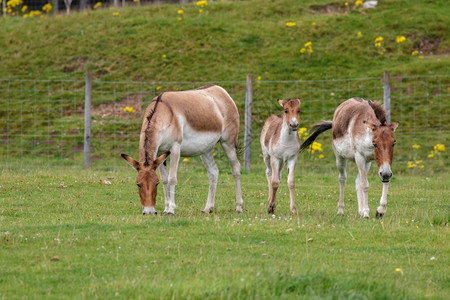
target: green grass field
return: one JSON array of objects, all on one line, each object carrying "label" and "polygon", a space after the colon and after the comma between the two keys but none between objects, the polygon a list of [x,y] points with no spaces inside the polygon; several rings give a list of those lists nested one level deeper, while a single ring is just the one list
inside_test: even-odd
[{"label": "green grass field", "polygon": [[234,212],[234,182],[230,171],[221,165],[215,214],[205,215],[200,213],[206,201],[207,175],[203,168],[191,161],[180,166],[176,200],[176,217],[162,217],[163,195],[161,187],[157,199],[158,216],[142,216],[135,184],[135,171],[128,167],[113,172],[72,170],[32,171],[1,171],[0,176],[0,266],[0,299],[43,298],[49,299],[80,298],[231,299],[317,298],[338,299],[446,299],[450,293],[449,224],[450,210],[448,194],[449,174],[441,174],[431,177],[400,175],[393,178],[389,192],[387,213],[383,221],[373,217],[381,192],[381,184],[375,174],[371,172],[369,198],[372,219],[366,220],[358,217],[354,187],[355,167],[350,167],[346,195],[346,216],[336,217],[338,190],[337,172],[331,167],[325,172],[303,170],[298,164],[296,182],[298,216],[290,215],[287,185],[280,186],[276,216],[266,214],[267,188],[262,164],[254,164],[252,172],[241,175],[245,209],[241,215]]},{"label": "green grass field", "polygon": [[[450,7],[446,1],[396,0],[379,1],[378,8],[371,10],[349,8],[330,0],[255,0],[251,1],[214,1],[200,14],[196,4],[138,6],[33,18],[0,17],[0,79],[32,79],[0,82],[0,110],[2,143],[0,158],[8,168],[0,170],[0,299],[170,299],[448,299],[450,292],[449,186],[448,151],[426,158],[437,144],[448,145],[448,81],[450,38]],[[208,188],[207,174],[197,158],[181,165],[178,180],[175,217],[163,217],[163,194],[160,186],[157,203],[158,216],[143,216],[135,184],[135,172],[122,161],[114,160],[118,150],[95,144],[102,158],[94,170],[86,171],[72,167],[74,160],[81,161],[80,143],[52,156],[57,140],[72,139],[66,132],[83,133],[76,123],[82,112],[75,104],[86,71],[91,71],[95,85],[107,81],[93,96],[94,109],[104,103],[114,104],[125,97],[119,91],[130,82],[151,84],[145,97],[164,91],[174,82],[244,81],[247,74],[254,75],[255,86],[276,80],[317,80],[317,87],[307,89],[297,96],[324,99],[322,93],[334,91],[332,79],[382,77],[383,71],[390,71],[393,78],[393,99],[405,98],[400,107],[393,101],[393,117],[402,117],[396,153],[386,215],[382,221],[373,217],[382,191],[373,166],[370,175],[369,201],[372,219],[358,218],[354,183],[356,167],[349,167],[346,194],[346,216],[337,218],[338,180],[327,135],[323,137],[325,159],[315,161],[313,156],[299,158],[296,180],[298,217],[290,215],[285,177],[279,191],[276,216],[267,215],[267,186],[258,145],[255,138],[252,171],[242,174],[244,213],[234,213],[234,181],[221,153],[217,157],[220,174],[214,214],[202,215]],[[338,94],[308,117],[315,122],[329,117],[319,113],[336,106],[334,101],[346,99],[348,90],[359,94],[359,83],[355,82]],[[302,89],[277,84],[262,98],[270,101]],[[424,79],[420,84],[428,88],[409,88],[408,76],[444,76]],[[26,149],[8,143],[9,135],[17,133]],[[128,119],[115,122],[116,131],[128,131]],[[49,143],[39,148],[34,134],[46,135]],[[137,154],[137,138],[124,143],[127,153],[132,144]],[[308,41],[312,43],[313,53],[299,53]],[[424,169],[407,167],[408,162],[422,161]],[[27,169],[29,161],[45,169]],[[383,45],[375,48],[374,41],[383,36]],[[246,91],[243,85],[234,91],[238,95]],[[403,43],[396,43],[398,35],[407,38]],[[45,80],[62,80],[54,86]],[[24,102],[31,113],[23,114]],[[328,6],[338,11],[324,13]],[[42,86],[36,84],[35,79],[44,80]],[[73,115],[63,114],[71,108]]]}]

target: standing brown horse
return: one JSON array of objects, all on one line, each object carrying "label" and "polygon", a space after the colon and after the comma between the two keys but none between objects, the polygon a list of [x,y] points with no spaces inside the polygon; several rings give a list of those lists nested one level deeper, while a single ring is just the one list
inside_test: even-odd
[{"label": "standing brown horse", "polygon": [[[139,151],[139,162],[125,154],[121,155],[138,173],[136,182],[144,214],[157,214],[155,207],[156,201],[157,186],[159,181],[155,171],[159,167],[165,195],[165,206],[164,215],[174,215],[175,203],[175,186],[177,182],[177,172],[180,156],[187,157],[200,156],[207,170],[209,181],[209,190],[205,209],[201,212],[208,213],[213,212],[219,171],[214,161],[213,152],[214,145],[220,142],[228,158],[235,181],[236,195],[236,212],[242,212],[243,203],[240,182],[240,165],[236,152],[239,128],[239,113],[233,100],[223,88],[215,85],[210,85],[193,90],[174,92],[165,92],[154,99],[149,105],[145,113],[140,136]],[[167,170],[165,160],[171,154],[169,174]]]},{"label": "standing brown horse", "polygon": [[272,115],[266,121],[262,130],[260,141],[265,164],[266,164],[266,175],[269,189],[268,202],[268,213],[274,213],[276,206],[276,193],[278,189],[282,170],[285,162],[287,161],[288,175],[288,185],[290,192],[290,209],[293,214],[297,214],[295,202],[295,184],[294,173],[298,154],[300,147],[300,141],[297,132],[299,125],[300,99],[290,99],[288,100],[278,100],[278,103],[284,108],[284,115]]},{"label": "standing brown horse", "polygon": [[376,212],[376,217],[383,217],[386,211],[387,195],[390,180],[393,175],[391,169],[394,146],[396,142],[394,136],[394,132],[400,123],[387,124],[386,115],[382,107],[372,101],[359,98],[352,98],[339,105],[334,114],[332,122],[328,121],[317,124],[313,126],[313,134],[301,145],[301,152],[312,144],[319,134],[327,130],[332,129],[332,144],[336,159],[336,164],[339,171],[340,192],[337,215],[344,215],[344,191],[346,179],[346,166],[348,158],[356,162],[359,172],[355,182],[358,201],[359,216],[369,219],[368,193],[369,185],[367,178],[367,174],[371,165],[371,162],[374,158],[379,168],[378,174],[383,184],[383,189],[379,207]]}]

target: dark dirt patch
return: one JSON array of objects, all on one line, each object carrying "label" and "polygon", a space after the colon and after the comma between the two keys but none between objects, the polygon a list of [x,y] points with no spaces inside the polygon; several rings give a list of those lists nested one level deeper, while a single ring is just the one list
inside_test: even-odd
[{"label": "dark dirt patch", "polygon": [[419,41],[416,41],[413,45],[413,49],[424,55],[428,55],[437,54],[439,46],[442,41],[440,38],[422,37],[420,37]]},{"label": "dark dirt patch", "polygon": [[[120,117],[125,118],[136,117],[140,117],[142,113],[142,106],[143,102],[144,94],[130,94],[126,98],[119,102],[109,103],[102,104],[92,109],[92,116],[111,117]],[[135,112],[126,111],[125,109],[127,107],[132,108]]]},{"label": "dark dirt patch", "polygon": [[345,1],[341,3],[330,3],[322,5],[311,5],[309,8],[312,13],[317,14],[338,14],[348,12],[356,8],[353,4],[348,3],[348,6],[345,5]]}]

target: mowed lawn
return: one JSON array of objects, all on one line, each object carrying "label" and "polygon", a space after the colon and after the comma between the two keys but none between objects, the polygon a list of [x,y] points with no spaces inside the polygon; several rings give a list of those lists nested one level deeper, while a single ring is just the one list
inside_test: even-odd
[{"label": "mowed lawn", "polygon": [[113,171],[55,170],[4,170],[0,172],[0,299],[28,298],[65,299],[121,298],[126,299],[287,299],[311,298],[356,299],[447,299],[450,294],[449,175],[394,175],[388,195],[388,211],[383,221],[373,217],[381,194],[381,184],[372,167],[369,192],[371,217],[368,221],[358,217],[354,186],[355,168],[350,167],[346,193],[345,217],[336,216],[338,192],[337,172],[334,168],[306,171],[298,164],[296,182],[298,216],[292,216],[289,210],[289,195],[284,176],[278,195],[276,215],[267,215],[267,185],[262,165],[255,165],[251,172],[243,172],[242,183],[245,213],[235,214],[234,181],[226,165],[222,163],[216,200],[216,211],[208,216],[200,213],[205,204],[208,187],[207,171],[195,161],[184,162],[180,167],[176,198],[176,217],[163,217],[163,195],[161,186],[157,197],[158,216],[142,216],[135,180],[135,171],[124,164],[123,169]]}]

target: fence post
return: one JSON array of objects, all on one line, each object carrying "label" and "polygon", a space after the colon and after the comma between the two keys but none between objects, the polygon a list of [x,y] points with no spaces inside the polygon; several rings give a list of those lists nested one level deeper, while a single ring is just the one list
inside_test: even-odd
[{"label": "fence post", "polygon": [[392,123],[391,122],[391,96],[390,79],[390,75],[388,71],[385,71],[383,75],[383,86],[384,96],[383,94],[384,102],[384,106],[386,113],[386,119],[388,124]]},{"label": "fence post", "polygon": [[251,139],[252,117],[252,95],[253,91],[252,84],[252,76],[247,74],[246,82],[245,105],[245,122],[244,145],[244,167],[250,172],[251,152]]},{"label": "fence post", "polygon": [[2,7],[3,17],[6,17],[6,0],[2,1]]},{"label": "fence post", "polygon": [[90,74],[86,71],[85,88],[85,108],[84,141],[84,169],[90,169],[90,162],[91,140],[91,93],[92,83]]}]

